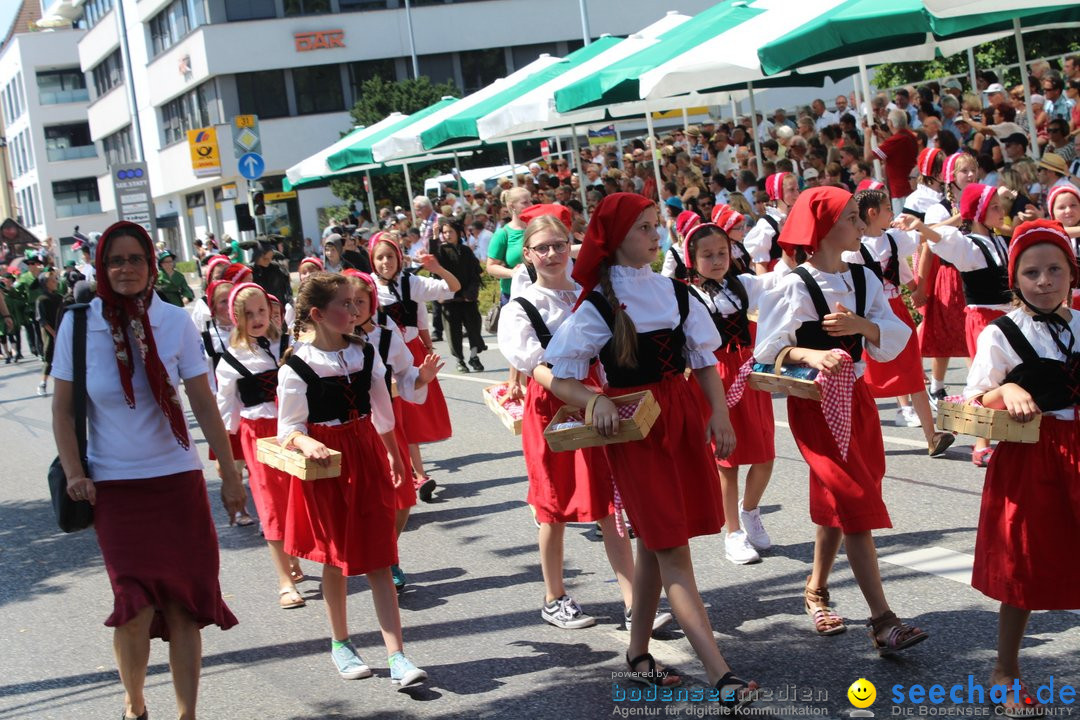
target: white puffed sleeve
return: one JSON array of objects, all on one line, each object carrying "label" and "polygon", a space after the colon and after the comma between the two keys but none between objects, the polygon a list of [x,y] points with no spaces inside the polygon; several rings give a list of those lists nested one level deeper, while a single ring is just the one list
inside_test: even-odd
[{"label": "white puffed sleeve", "polygon": [[968,373],[967,383],[963,391],[963,397],[969,401],[980,397],[987,392],[1002,385],[1006,374],[1020,363],[1020,358],[1015,354],[1002,331],[994,325],[988,325],[980,334],[977,340],[977,349]]},{"label": "white puffed sleeve", "polygon": [[239,396],[237,381],[241,376],[228,362],[219,362],[216,372],[216,397],[218,409],[228,433],[233,434],[238,432],[243,404]]},{"label": "white puffed sleeve", "polygon": [[813,303],[802,281],[797,275],[792,274],[787,276],[773,289],[764,293],[759,302],[759,315],[754,356],[757,362],[767,364],[773,363],[778,353],[785,347],[796,345],[795,334],[803,322],[814,321],[817,317],[814,310]]},{"label": "white puffed sleeve", "polygon": [[782,262],[778,262],[773,270],[761,275],[749,273],[742,273],[737,276],[747,293],[748,312],[759,311],[761,300],[766,293],[777,287],[790,269]]},{"label": "white puffed sleeve", "polygon": [[552,367],[554,377],[583,380],[587,377],[591,360],[596,357],[612,336],[611,330],[591,302],[585,301],[578,308],[555,332],[544,355]]},{"label": "white puffed sleeve", "polygon": [[676,277],[677,266],[677,262],[675,258],[674,253],[678,251],[676,245],[672,245],[667,251],[664,256],[664,260],[660,274],[665,277],[672,278]]},{"label": "white puffed sleeve", "polygon": [[687,361],[692,369],[699,369],[712,366],[716,364],[715,350],[721,346],[721,337],[706,308],[702,303],[690,298],[688,315],[683,327],[686,338],[685,355]]},{"label": "white puffed sleeve", "polygon": [[283,365],[278,371],[278,442],[284,441],[293,432],[307,433],[308,406],[307,395],[307,384],[289,365]]},{"label": "white puffed sleeve", "polygon": [[746,248],[752,261],[756,263],[769,263],[773,239],[776,233],[768,222],[762,217],[746,235],[743,244]]},{"label": "white puffed sleeve", "polygon": [[[413,364],[413,357],[396,325],[391,318],[387,318],[387,329],[380,329],[379,332],[389,332],[391,336],[390,346],[387,360],[390,366],[393,377],[397,385],[399,395],[404,401],[414,404],[421,404],[427,401],[427,384],[417,389],[416,384],[419,375],[418,370]],[[377,349],[379,337],[375,336],[372,341]]]},{"label": "white puffed sleeve", "polygon": [[928,242],[933,253],[942,259],[955,265],[958,270],[962,272],[972,271],[987,268],[986,258],[978,247],[957,228],[949,227],[943,227],[935,229],[942,238],[937,242]]},{"label": "white puffed sleeve", "polygon": [[[877,325],[880,332],[879,344],[875,345],[864,339],[864,348],[870,357],[879,362],[888,362],[896,358],[904,349],[911,335],[911,328],[898,317],[886,300],[882,283],[870,271],[865,271],[867,299],[864,317]],[[845,303],[846,307],[853,310],[855,306]],[[854,302],[854,293],[851,298]]]},{"label": "white puffed sleeve", "polygon": [[497,337],[499,349],[512,367],[531,376],[536,367],[542,363],[544,351],[525,311],[519,303],[512,300],[503,307],[500,314]]},{"label": "white puffed sleeve", "polygon": [[392,406],[392,400],[386,384],[383,380],[387,369],[376,351],[373,356],[373,363],[369,393],[373,425],[378,433],[383,434],[393,431],[395,423],[395,419]]},{"label": "white puffed sleeve", "polygon": [[[526,267],[523,261],[515,271],[511,279],[510,296],[511,300],[519,295],[526,289],[533,284]],[[502,313],[500,313],[500,324],[502,320]]]},{"label": "white puffed sleeve", "polygon": [[448,283],[444,279],[421,276],[417,274],[409,274],[411,300],[417,302],[451,300],[456,293],[449,289]]}]

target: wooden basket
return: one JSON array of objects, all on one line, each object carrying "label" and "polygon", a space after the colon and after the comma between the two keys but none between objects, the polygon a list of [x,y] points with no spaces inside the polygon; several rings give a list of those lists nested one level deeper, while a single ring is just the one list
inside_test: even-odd
[{"label": "wooden basket", "polygon": [[772,372],[750,372],[748,379],[748,385],[752,389],[770,393],[779,393],[820,402],[821,398],[820,385],[815,381],[783,375],[783,363],[793,346],[783,348],[775,359]]},{"label": "wooden basket", "polygon": [[1034,419],[1025,423],[1016,422],[1005,410],[997,410],[969,404],[942,400],[938,404],[937,427],[941,430],[992,440],[1033,444],[1038,442],[1041,419],[1041,415],[1036,415]]},{"label": "wooden basket", "polygon": [[257,460],[264,464],[306,481],[329,478],[335,478],[341,476],[341,453],[328,448],[330,455],[330,464],[324,467],[312,460],[305,457],[300,451],[283,449],[275,438],[257,438]]},{"label": "wooden basket", "polygon": [[520,435],[522,431],[522,420],[525,406],[520,402],[504,402],[504,397],[509,384],[505,382],[486,386],[482,391],[484,402],[488,407],[499,419],[506,428],[516,435]]},{"label": "wooden basket", "polygon": [[641,440],[647,436],[660,414],[660,408],[651,392],[648,390],[610,398],[620,410],[620,421],[618,431],[611,437],[601,437],[592,426],[592,414],[598,395],[593,396],[583,412],[579,407],[562,406],[545,430],[544,435],[550,450],[557,452]]}]

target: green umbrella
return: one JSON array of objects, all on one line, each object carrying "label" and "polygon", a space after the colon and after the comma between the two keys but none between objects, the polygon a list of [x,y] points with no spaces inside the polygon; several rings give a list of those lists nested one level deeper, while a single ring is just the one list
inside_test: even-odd
[{"label": "green umbrella", "polygon": [[338,171],[354,166],[369,165],[374,163],[372,148],[374,144],[396,133],[421,120],[429,115],[446,107],[459,99],[451,97],[444,97],[438,102],[414,113],[372,135],[365,137],[354,145],[331,154],[325,161],[331,170]]},{"label": "green umbrella", "polygon": [[973,33],[1001,32],[1012,33],[1014,29],[1013,19],[1018,20],[1027,31],[1046,26],[1057,28],[1067,25],[1074,26],[1080,22],[1080,4],[1072,1],[1054,0],[1011,0],[1005,3],[1001,0],[981,0],[977,3],[963,0],[926,0],[925,5],[930,24],[936,35],[948,37]]}]

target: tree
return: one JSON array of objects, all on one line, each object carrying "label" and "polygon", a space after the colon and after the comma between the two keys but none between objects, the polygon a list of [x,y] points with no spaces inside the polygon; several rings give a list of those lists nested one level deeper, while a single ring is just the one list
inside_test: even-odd
[{"label": "tree", "polygon": [[[459,92],[452,82],[433,84],[428,77],[391,82],[377,76],[363,82],[360,91],[360,98],[350,112],[355,125],[371,126],[396,111],[407,115],[416,112],[437,102],[444,96],[459,96]],[[378,199],[390,199],[394,205],[405,197],[406,190],[403,176],[399,171],[372,178],[374,196]],[[366,206],[367,196],[364,187],[362,174],[331,181],[330,187],[335,196],[349,203],[360,199]],[[430,167],[412,175],[414,192],[423,187],[423,181],[437,171]]]},{"label": "tree", "polygon": [[[888,63],[877,66],[874,76],[874,85],[879,88],[889,88],[952,75],[968,75],[967,52],[960,53],[926,62]],[[1075,35],[1058,31],[1047,30],[1024,34],[1025,53],[1029,62],[1033,59],[1075,52],[1080,49]],[[975,46],[974,52],[977,68],[981,70],[996,70],[1003,66],[1017,63],[1015,39],[1011,36]],[[1002,83],[1015,84],[1020,82],[1020,73],[1014,68],[1002,79]]]}]

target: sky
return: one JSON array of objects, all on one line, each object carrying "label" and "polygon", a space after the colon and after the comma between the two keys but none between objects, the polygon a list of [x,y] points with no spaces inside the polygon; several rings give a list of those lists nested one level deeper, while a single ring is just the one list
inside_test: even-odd
[{"label": "sky", "polygon": [[0,0],[0,38],[6,36],[8,30],[21,4],[21,0]]}]

